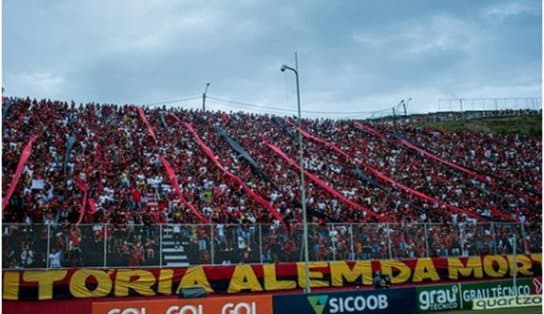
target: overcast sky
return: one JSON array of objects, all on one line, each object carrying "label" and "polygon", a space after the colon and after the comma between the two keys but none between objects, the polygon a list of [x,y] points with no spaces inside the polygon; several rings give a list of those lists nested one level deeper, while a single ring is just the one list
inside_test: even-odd
[{"label": "overcast sky", "polygon": [[[541,96],[541,3],[537,0],[476,1],[472,0],[438,1],[434,0],[358,1],[259,1],[255,0],[203,1],[100,0],[83,1],[3,0],[3,83],[6,95],[125,104],[145,104],[200,95],[207,81],[211,81],[208,96],[262,106],[266,109],[231,104],[209,99],[208,108],[227,110],[241,109],[274,113],[270,108],[295,108],[296,94],[293,74],[279,72],[281,63],[294,64],[293,52],[298,50],[303,111],[367,112],[392,107],[403,98],[412,97],[408,110],[412,112],[437,111],[437,98],[474,97]],[[199,99],[182,104],[196,106],[200,104]]]}]

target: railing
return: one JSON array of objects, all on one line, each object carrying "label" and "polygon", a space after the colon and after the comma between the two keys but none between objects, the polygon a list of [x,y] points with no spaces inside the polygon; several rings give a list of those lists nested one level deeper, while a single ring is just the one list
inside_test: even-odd
[{"label": "railing", "polygon": [[488,97],[486,98],[446,98],[448,99],[441,98],[437,100],[437,107],[438,111],[488,111],[511,110],[541,110],[542,106],[541,99],[540,97],[510,97],[504,98]]},{"label": "railing", "polygon": [[534,115],[538,115],[542,113],[541,109],[536,110],[526,109],[520,109],[518,110],[481,110],[459,111],[440,111],[431,113],[421,114],[412,113],[406,116],[400,115],[394,117],[390,115],[386,115],[382,117],[378,117],[368,118],[369,121],[385,123],[383,122],[402,124],[409,124],[431,122],[441,122],[465,120],[473,120],[489,118],[503,118],[523,116]]},{"label": "railing", "polygon": [[[100,224],[74,226],[74,225],[3,224],[2,237],[3,249],[2,256],[4,269],[29,268],[94,267],[140,267],[144,266],[167,267],[210,264],[266,263],[303,261],[302,225],[293,225],[290,232],[286,232],[276,225],[265,224],[245,225],[183,225],[179,224],[119,226]],[[541,251],[541,231],[530,232],[523,224],[491,223],[467,224],[343,224],[309,225],[309,256],[311,261],[319,261],[456,256],[468,256],[484,254],[512,254],[515,233],[518,253],[532,253]]]}]

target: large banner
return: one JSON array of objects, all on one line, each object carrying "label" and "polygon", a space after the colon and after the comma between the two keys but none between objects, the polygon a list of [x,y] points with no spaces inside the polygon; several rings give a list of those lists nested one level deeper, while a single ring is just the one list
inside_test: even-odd
[{"label": "large banner", "polygon": [[[98,269],[26,270],[3,271],[3,300],[43,300],[56,299],[170,295],[179,295],[182,288],[201,286],[209,293],[226,293],[287,291],[305,287],[306,280],[304,263],[282,263],[278,264],[227,265],[170,268],[122,269]],[[379,271],[390,276],[393,285],[441,283],[489,279],[509,278],[512,274],[513,256],[497,256],[490,255],[464,258],[425,258],[401,260],[314,262],[310,263],[309,279],[311,288],[372,286],[372,276],[374,272]],[[541,254],[516,255],[518,277],[532,277],[541,275]]]},{"label": "large banner", "polygon": [[334,292],[314,294],[297,294],[273,296],[273,303],[274,313],[281,314],[286,313],[309,314],[350,313],[369,313],[394,314],[401,313],[405,314],[416,313],[415,298],[415,288],[400,288],[402,289],[382,290],[358,290],[342,292]]}]

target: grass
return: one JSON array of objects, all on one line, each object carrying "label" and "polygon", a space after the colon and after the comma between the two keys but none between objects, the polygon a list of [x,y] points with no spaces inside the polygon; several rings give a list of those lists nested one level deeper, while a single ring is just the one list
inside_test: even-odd
[{"label": "grass", "polygon": [[520,314],[542,314],[542,308],[537,306],[533,307],[529,307],[509,308],[502,309],[484,310],[463,310],[457,311],[443,312],[441,313],[448,314],[465,314],[469,313],[476,314],[513,314],[511,313]]},{"label": "grass", "polygon": [[421,126],[427,126],[442,129],[449,131],[470,131],[487,133],[510,134],[518,134],[525,137],[541,137],[542,131],[542,115],[528,115],[526,116],[499,118],[489,118],[473,120],[455,121],[424,123]]}]

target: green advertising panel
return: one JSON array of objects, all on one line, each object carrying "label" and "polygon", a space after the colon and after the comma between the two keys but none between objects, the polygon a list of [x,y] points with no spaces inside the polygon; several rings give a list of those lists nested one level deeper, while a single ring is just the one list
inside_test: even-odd
[{"label": "green advertising panel", "polygon": [[437,285],[422,287],[417,287],[417,304],[419,312],[444,311],[457,309],[461,308],[460,292],[458,284],[449,284],[447,285]]},{"label": "green advertising panel", "polygon": [[471,283],[461,283],[462,307],[464,309],[472,309],[472,300],[482,298],[492,298],[516,295],[527,295],[531,294],[531,280],[528,278],[521,278],[517,280],[516,289],[513,288],[513,280],[487,282]]}]

